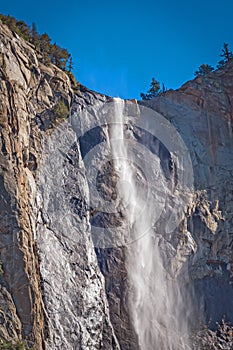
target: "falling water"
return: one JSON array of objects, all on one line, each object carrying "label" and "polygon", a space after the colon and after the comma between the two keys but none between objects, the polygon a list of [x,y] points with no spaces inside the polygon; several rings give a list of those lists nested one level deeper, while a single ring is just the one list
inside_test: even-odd
[{"label": "falling water", "polygon": [[129,301],[131,317],[138,339],[140,350],[175,350],[188,349],[187,343],[184,347],[181,343],[181,336],[187,331],[185,315],[182,309],[184,303],[181,298],[181,293],[177,283],[174,279],[170,277],[165,268],[160,249],[161,235],[158,235],[152,227],[153,214],[156,203],[146,202],[146,208],[142,212],[142,207],[144,198],[143,187],[138,186],[136,170],[130,155],[125,136],[124,107],[125,101],[115,98],[114,103],[115,124],[111,125],[109,130],[110,140],[115,169],[119,177],[118,190],[123,202],[128,221],[128,230],[127,235],[130,237],[131,241],[127,248],[127,260],[126,262],[130,286]]}]

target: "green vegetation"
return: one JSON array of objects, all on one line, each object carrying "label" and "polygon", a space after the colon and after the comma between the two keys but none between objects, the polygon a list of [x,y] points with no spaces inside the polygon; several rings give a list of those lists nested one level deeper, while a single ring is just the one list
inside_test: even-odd
[{"label": "green vegetation", "polygon": [[[216,68],[208,64],[202,64],[194,73],[195,77],[204,76],[217,69],[224,67],[227,63],[233,59],[233,54],[231,50],[229,49],[229,45],[226,43],[224,43],[223,46],[220,56],[222,58],[218,63],[216,67]],[[140,95],[143,101],[144,100],[149,100],[158,95],[167,91],[167,90],[164,85],[165,84],[162,84],[162,88],[160,88],[160,83],[154,78],[153,77],[150,85],[150,89],[146,92],[148,93],[141,93]]]},{"label": "green vegetation", "polygon": [[28,349],[23,341],[11,342],[13,341],[5,341],[1,339],[0,340],[0,350],[28,350],[26,349],[30,350],[34,350],[32,348]]},{"label": "green vegetation", "polygon": [[146,94],[142,93],[140,95],[143,101],[144,100],[149,100],[156,96],[157,96],[162,93],[166,92],[166,89],[163,83],[162,86],[162,90],[160,87],[160,83],[154,78],[153,77],[150,85],[150,89],[148,90]]},{"label": "green vegetation", "polygon": [[233,58],[233,55],[231,50],[229,50],[228,46],[230,46],[226,43],[224,43],[223,46],[222,52],[220,56],[221,57],[223,58],[218,62],[217,68],[221,68],[222,67],[227,63]]},{"label": "green vegetation", "polygon": [[42,63],[47,64],[50,62],[54,64],[58,67],[67,72],[71,72],[73,65],[73,61],[71,56],[69,52],[65,49],[60,47],[56,43],[52,44],[49,36],[47,33],[41,34],[38,33],[34,22],[31,27],[27,25],[24,21],[19,21],[11,16],[5,16],[0,13],[0,20],[9,27],[9,29],[17,34],[35,46],[36,50],[40,52],[42,56],[41,59]]},{"label": "green vegetation", "polygon": [[66,71],[66,73],[69,77],[71,83],[72,89],[73,87],[74,92],[76,92],[80,90],[80,84],[76,79],[74,75],[71,71]]},{"label": "green vegetation", "polygon": [[202,64],[194,74],[196,76],[203,76],[214,70],[214,67],[210,66],[212,65],[206,64]]},{"label": "green vegetation", "polygon": [[[229,48],[227,43],[224,43],[223,46],[222,53],[221,51],[220,57],[222,58],[218,63],[216,67],[216,69],[222,68],[223,67],[233,58],[233,54],[231,50]],[[215,68],[208,64],[203,64],[195,71],[194,75],[197,77],[200,76],[204,76],[209,73],[215,70]]]},{"label": "green vegetation", "polygon": [[0,21],[8,26],[10,30],[14,32],[27,41],[34,45],[36,50],[42,55],[38,57],[43,64],[47,65],[50,63],[54,64],[58,67],[66,72],[70,79],[72,88],[76,91],[79,91],[80,86],[72,72],[73,68],[73,60],[71,55],[66,49],[62,48],[55,43],[51,44],[51,39],[47,33],[39,34],[37,31],[35,22],[34,24],[33,22],[31,27],[23,21],[19,21],[11,16],[5,16],[0,13]]},{"label": "green vegetation", "polygon": [[58,119],[64,119],[68,118],[69,114],[69,109],[63,100],[60,100],[60,101],[56,103],[56,104],[53,108],[53,112],[55,116],[56,121]]},{"label": "green vegetation", "polygon": [[[198,69],[194,72],[195,77],[205,76],[216,69],[218,69],[224,67],[227,63],[233,59],[233,54],[231,50],[229,49],[229,45],[226,43],[224,43],[223,46],[220,56],[222,58],[218,63],[215,68],[212,66],[208,64],[204,64],[200,65]],[[152,81],[150,85],[150,89],[145,93],[141,93],[140,95],[143,101],[144,100],[149,100],[158,95],[167,91],[163,83],[162,86],[162,90],[160,87],[160,83],[154,78],[152,78]]]}]

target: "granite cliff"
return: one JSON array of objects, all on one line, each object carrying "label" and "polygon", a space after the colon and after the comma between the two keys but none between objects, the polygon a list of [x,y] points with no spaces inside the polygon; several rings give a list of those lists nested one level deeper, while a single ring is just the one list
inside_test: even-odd
[{"label": "granite cliff", "polygon": [[[1,25],[0,37],[1,43],[1,264],[2,268],[1,279],[1,325],[0,336],[5,339],[24,339],[29,346],[33,346],[37,349],[52,348],[72,349],[74,343],[77,348],[93,349],[102,346],[109,348],[118,348],[110,321],[108,307],[104,289],[104,282],[99,270],[90,234],[90,226],[87,212],[79,218],[80,229],[78,233],[84,236],[79,248],[74,241],[62,237],[63,231],[53,232],[53,224],[57,221],[58,209],[54,209],[53,213],[46,211],[48,203],[44,197],[42,206],[41,197],[50,191],[50,185],[55,186],[52,160],[48,159],[51,169],[46,169],[40,174],[38,165],[46,159],[46,148],[55,152],[53,161],[58,165],[61,154],[57,141],[61,140],[61,149],[74,157],[74,168],[70,168],[70,177],[78,169],[81,173],[75,174],[77,182],[73,178],[68,185],[72,187],[72,180],[77,188],[81,186],[85,196],[88,192],[78,144],[75,146],[75,136],[65,127],[64,132],[74,143],[74,148],[65,150],[66,136],[54,133],[56,126],[62,122],[61,116],[56,114],[56,107],[62,102],[70,111],[73,94],[68,76],[55,66],[46,67],[40,62],[40,58],[33,47]],[[47,256],[47,250],[55,249],[55,257]],[[63,289],[67,290],[67,298],[63,296]],[[68,231],[68,226],[63,225],[64,230]],[[46,191],[41,192],[44,184]]]},{"label": "granite cliff", "polygon": [[[97,198],[91,199],[93,188],[90,178],[104,156],[104,151],[95,154],[94,160],[89,157],[99,144],[109,144],[109,133],[102,119],[107,107],[113,104],[112,98],[91,91],[81,86],[80,91],[73,92],[68,76],[54,65],[44,66],[40,59],[40,55],[32,46],[0,24],[0,89],[1,93],[0,114],[0,195],[0,244],[1,262],[0,285],[0,338],[15,341],[22,338],[29,346],[39,349],[138,349],[138,338],[131,320],[128,303],[129,283],[124,240],[125,219],[121,203],[117,203],[118,210],[111,216],[101,212]],[[150,136],[150,144],[145,144],[146,132],[130,119],[129,129],[133,144],[141,143],[159,158],[165,181],[163,187],[169,194],[155,229],[159,233],[161,250],[172,276],[179,275],[192,294],[193,310],[193,323],[212,321],[213,325],[225,315],[227,321],[233,322],[233,257],[232,253],[233,231],[232,205],[233,201],[233,63],[229,62],[224,68],[189,82],[176,91],[171,90],[147,102],[125,101],[125,109],[130,116],[138,115],[139,108],[154,111],[177,130],[189,152],[192,166],[193,182],[188,201],[179,210],[180,220],[173,229],[166,229],[167,222],[177,204],[178,194],[177,175],[178,163],[171,166],[174,156],[159,140]],[[110,201],[117,198],[116,185],[118,181],[111,158],[98,173],[94,184],[103,199]],[[109,228],[107,240],[96,228]],[[118,227],[112,239],[110,227]],[[66,113],[57,113],[62,105]]]}]

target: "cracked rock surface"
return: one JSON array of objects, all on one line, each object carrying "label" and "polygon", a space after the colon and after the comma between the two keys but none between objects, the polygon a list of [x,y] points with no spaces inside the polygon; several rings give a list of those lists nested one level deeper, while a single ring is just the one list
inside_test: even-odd
[{"label": "cracked rock surface", "polygon": [[[111,102],[111,98],[83,88],[74,95],[67,75],[55,66],[44,66],[40,61],[40,55],[34,47],[0,24],[0,196],[0,252],[1,256],[0,275],[0,337],[9,340],[23,339],[36,349],[138,350],[137,339],[130,320],[127,301],[128,286],[125,262],[125,250],[118,244],[124,236],[124,214],[120,211],[113,217],[101,216],[97,200],[89,201],[92,189],[89,177],[90,166],[88,155],[97,144],[108,143],[107,127],[99,122],[98,112],[105,103]],[[166,218],[176,201],[176,196],[170,196],[167,206],[167,213],[163,212],[156,228],[161,237],[161,248],[168,259],[168,268],[175,274],[181,272],[185,277],[185,281],[194,289],[197,313],[201,310],[205,321],[212,319],[213,324],[225,315],[227,321],[233,321],[233,249],[233,128],[233,63],[229,62],[224,68],[189,82],[176,91],[170,91],[142,104],[158,112],[177,129],[190,153],[194,177],[194,189],[188,206],[183,210],[180,225],[169,234],[165,234]],[[97,175],[96,187],[103,199],[110,201],[117,197],[116,185],[117,177],[109,160]],[[157,140],[151,139],[148,147],[158,157],[169,186],[176,186],[176,174],[171,165],[172,155]],[[101,246],[101,236],[96,237],[93,228],[97,224],[118,226],[114,247]],[[52,109],[59,101],[63,101],[71,112],[69,120],[56,120]],[[144,131],[132,124],[129,131],[136,142],[144,144],[146,135]],[[81,122],[82,129],[89,131],[80,137],[77,122]],[[90,112],[89,116],[80,121],[80,117],[87,108]],[[97,165],[105,155],[100,153],[93,164]],[[125,102],[129,106],[136,102]]]}]

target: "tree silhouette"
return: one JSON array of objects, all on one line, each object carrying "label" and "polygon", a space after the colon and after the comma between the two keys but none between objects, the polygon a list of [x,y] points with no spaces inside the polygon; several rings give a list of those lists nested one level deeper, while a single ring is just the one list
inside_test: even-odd
[{"label": "tree silhouette", "polygon": [[229,50],[228,46],[230,46],[226,43],[224,43],[223,46],[222,53],[220,55],[223,59],[218,62],[217,68],[221,68],[222,67],[233,58],[233,54],[231,50]]},{"label": "tree silhouette", "polygon": [[152,80],[150,84],[150,88],[147,92],[146,94],[142,93],[140,95],[143,101],[144,100],[149,100],[156,96],[158,96],[159,93],[167,91],[166,90],[164,84],[163,85],[163,91],[160,90],[160,83],[154,78],[152,78]]},{"label": "tree silhouette", "polygon": [[197,69],[199,70],[196,70],[194,74],[196,77],[200,76],[204,76],[209,73],[213,71],[214,69],[215,68],[208,64],[203,64]]},{"label": "tree silhouette", "polygon": [[70,55],[68,67],[68,71],[71,72],[73,69],[73,60],[71,56]]}]

